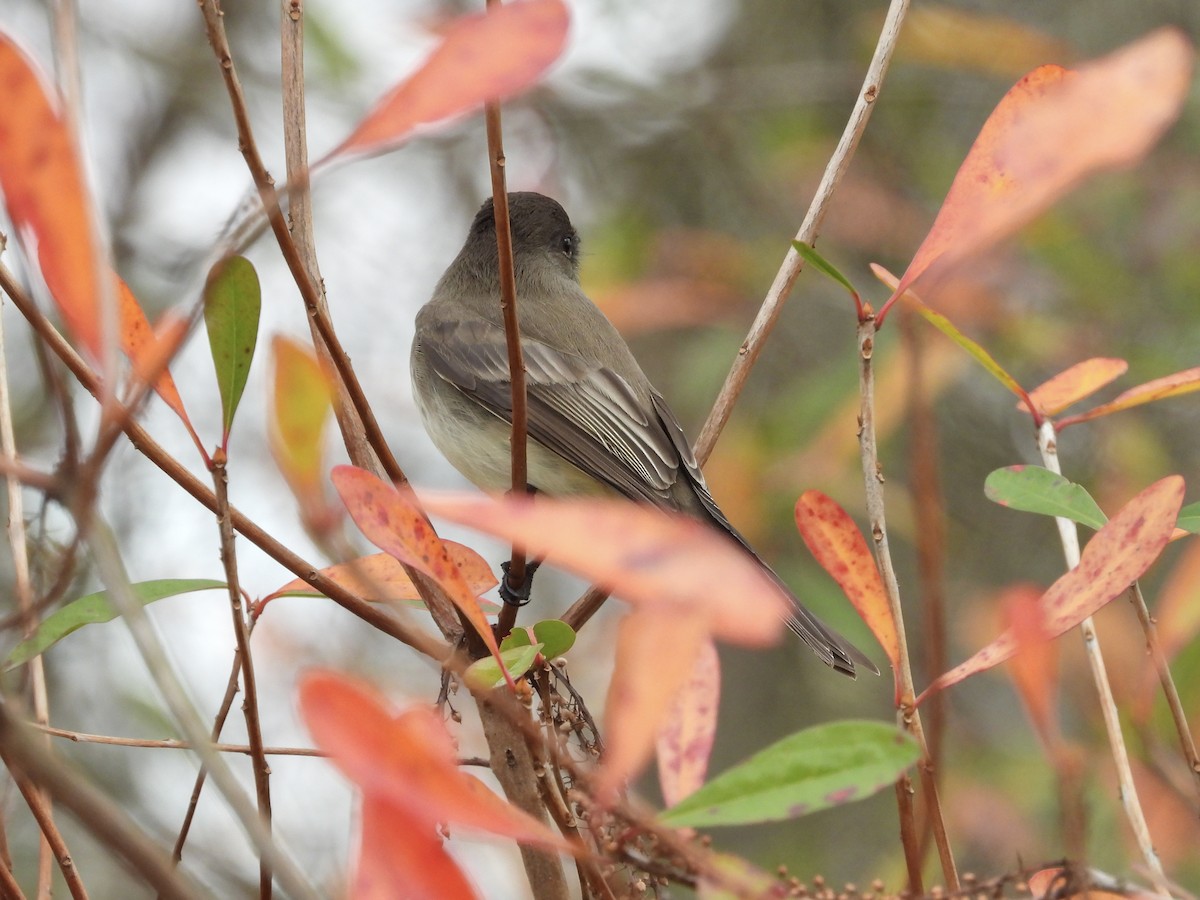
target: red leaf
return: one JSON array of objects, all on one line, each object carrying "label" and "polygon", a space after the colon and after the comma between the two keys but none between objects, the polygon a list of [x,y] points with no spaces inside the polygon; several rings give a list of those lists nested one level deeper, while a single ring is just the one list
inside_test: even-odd
[{"label": "red leaf", "polygon": [[[146,366],[146,359],[155,352],[153,348],[160,344],[161,338],[151,326],[138,300],[124,280],[117,277],[117,288],[120,307],[120,337],[122,350],[135,365],[152,370],[159,366]],[[175,383],[168,369],[163,368],[155,383],[154,390],[159,396],[178,416],[193,439],[202,450],[202,444],[190,421]],[[172,356],[179,345],[175,344],[170,351]]]},{"label": "red leaf", "polygon": [[888,304],[935,264],[942,270],[997,243],[1046,209],[1085,176],[1100,170],[1130,165],[1142,157],[1176,118],[1190,86],[1193,50],[1187,38],[1177,29],[1161,29],[1074,72],[1049,64],[1025,76],[1007,93],[985,123],[954,180],[936,220]]},{"label": "red leaf", "polygon": [[715,735],[720,695],[720,664],[716,649],[710,638],[701,639],[691,674],[675,698],[658,733],[656,744],[659,779],[665,805],[673,806],[704,784]]},{"label": "red leaf", "polygon": [[1036,585],[1020,584],[1006,589],[1000,599],[1008,626],[1016,644],[1016,651],[1009,663],[1010,674],[1036,728],[1048,745],[1054,741],[1057,731],[1053,713],[1053,702],[1057,680],[1057,649],[1046,629],[1044,618],[1045,611],[1040,602],[1041,591]]},{"label": "red leaf", "polygon": [[606,750],[597,779],[596,792],[600,799],[609,796],[640,771],[653,749],[655,738],[672,700],[688,680],[706,635],[703,622],[697,617],[680,616],[677,611],[644,607],[623,618],[619,626],[614,672],[605,706]]},{"label": "red leaf", "polygon": [[0,33],[0,103],[4,111],[0,119],[0,189],[4,194],[10,219],[28,254],[34,253],[44,281],[72,335],[97,359],[102,359],[99,307],[100,286],[97,275],[94,237],[88,212],[87,189],[71,135],[41,83],[32,63],[8,36]]},{"label": "red leaf", "polygon": [[[1171,537],[1184,494],[1184,482],[1180,476],[1169,476],[1148,487],[1135,497],[1095,535],[1082,552],[1079,565],[1059,578],[1041,598],[1046,634],[1055,638],[1077,625],[1123,592],[1149,568]],[[936,679],[917,699],[918,704],[931,694],[1011,658],[1017,649],[1017,642],[1011,628],[958,666]]]},{"label": "red leaf", "polygon": [[[1029,397],[1045,416],[1053,416],[1075,403],[1091,395],[1125,373],[1129,367],[1127,361],[1115,358],[1092,358],[1081,362],[1059,373],[1030,392]],[[1018,409],[1028,410],[1024,401],[1018,403]]]},{"label": "red leaf", "polygon": [[337,466],[332,473],[332,480],[349,513],[368,540],[400,561],[421,571],[439,583],[473,626],[501,667],[510,688],[513,683],[499,656],[499,649],[492,630],[479,605],[477,598],[423,512],[415,503],[410,491],[401,492],[369,472],[350,466]]},{"label": "red leaf", "polygon": [[438,714],[426,706],[412,706],[394,716],[385,700],[365,684],[337,673],[316,671],[303,676],[300,683],[300,706],[304,720],[317,745],[329,754],[342,772],[362,789],[365,797],[402,809],[407,818],[432,830],[439,823],[452,823],[559,850],[571,851],[565,839],[494,794],[477,779],[458,770],[455,744]]},{"label": "red leaf", "polygon": [[495,497],[423,493],[423,504],[431,513],[510,541],[524,550],[601,585],[629,603],[668,610],[673,615],[702,623],[715,637],[749,645],[764,645],[778,638],[787,608],[786,598],[758,564],[732,542],[698,521],[622,500],[592,499],[558,500],[539,495]]},{"label": "red leaf", "polygon": [[819,491],[811,490],[801,495],[794,508],[798,530],[813,556],[838,584],[883,648],[894,669],[899,665],[899,643],[895,621],[875,561],[865,540],[849,515],[832,499]]},{"label": "red leaf", "polygon": [[457,865],[443,847],[442,839],[428,823],[413,819],[404,809],[377,798],[367,796],[362,803],[360,845],[352,879],[352,900],[393,900],[398,897],[414,900],[473,900],[477,895]]},{"label": "red leaf", "polygon": [[467,113],[488,101],[504,100],[533,84],[562,52],[570,20],[563,0],[520,0],[458,19],[444,33],[442,42],[418,70],[384,97],[350,136],[322,162],[337,156],[378,152],[400,145],[419,126]]}]

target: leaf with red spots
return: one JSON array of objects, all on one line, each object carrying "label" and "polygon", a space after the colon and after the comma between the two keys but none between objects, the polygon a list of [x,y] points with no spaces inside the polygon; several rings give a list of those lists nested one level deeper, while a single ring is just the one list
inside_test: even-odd
[{"label": "leaf with red spots", "polygon": [[[1116,358],[1093,358],[1083,361],[1061,372],[1029,392],[1029,397],[1044,416],[1054,416],[1075,403],[1091,395],[1125,373],[1129,364],[1124,360]],[[1029,409],[1023,401],[1018,403],[1018,408],[1024,410]]]},{"label": "leaf with red spots", "polygon": [[829,496],[811,489],[800,496],[795,507],[795,518],[799,532],[815,559],[838,584],[883,648],[894,668],[899,666],[899,643],[896,625],[875,561],[865,540],[848,513]]},{"label": "leaf with red spots", "polygon": [[409,490],[401,491],[372,474],[352,466],[337,466],[332,473],[332,480],[349,513],[368,540],[403,563],[419,570],[440,584],[453,602],[476,630],[493,656],[502,665],[494,634],[480,607],[476,596]]},{"label": "leaf with red spots", "polygon": [[664,801],[668,805],[677,804],[704,784],[715,735],[720,697],[720,664],[715,646],[710,639],[703,639],[699,646],[690,675],[672,702],[656,740],[659,781]]},{"label": "leaf with red spots", "polygon": [[[1175,530],[1175,522],[1184,494],[1184,482],[1180,476],[1169,476],[1144,489],[1094,535],[1082,552],[1079,565],[1059,578],[1041,598],[1046,634],[1055,638],[1071,629],[1122,593],[1147,570],[1157,558]],[[918,704],[930,695],[1011,658],[1019,646],[1011,628],[958,666],[936,679],[917,699]]]},{"label": "leaf with red spots", "polygon": [[1075,71],[1047,64],[1032,71],[1013,86],[986,121],[955,178],[934,223],[881,314],[915,281],[935,267],[940,272],[1004,239],[1052,205],[1081,179],[1095,172],[1130,165],[1143,157],[1178,115],[1190,87],[1194,49],[1180,30],[1166,27]]},{"label": "leaf with red spots", "polygon": [[379,153],[402,144],[420,126],[465,114],[490,101],[504,100],[532,85],[561,54],[570,22],[563,0],[521,0],[457,19],[443,34],[441,42],[419,69],[384,97],[342,144],[321,163],[340,155]]},{"label": "leaf with red spots", "polygon": [[664,823],[674,827],[705,827],[786,820],[843,803],[863,799],[894,783],[901,773],[917,761],[920,752],[914,740],[889,723],[869,721],[843,721],[810,728],[787,737],[718,776],[659,817]]},{"label": "leaf with red spots", "polygon": [[703,620],[661,609],[646,608],[636,610],[622,619],[619,625],[614,671],[605,704],[605,752],[595,787],[598,798],[606,799],[641,770],[652,752],[656,736],[673,699],[688,681],[706,634]]},{"label": "leaf with red spots", "polygon": [[1147,382],[1124,392],[1109,402],[1083,413],[1062,419],[1058,424],[1059,429],[1152,402],[1193,392],[1200,390],[1200,366]]},{"label": "leaf with red spots", "polygon": [[559,500],[539,495],[494,497],[423,492],[422,503],[433,514],[509,541],[530,554],[593,581],[633,605],[667,611],[683,619],[700,622],[714,637],[756,647],[773,642],[780,634],[788,605],[780,589],[744,551],[710,528],[694,520],[621,500],[597,499]]},{"label": "leaf with red spots", "polygon": [[[378,553],[321,569],[320,574],[369,601],[382,603],[411,602],[424,608],[417,589],[400,563],[388,553]],[[462,573],[470,588],[477,596],[489,590],[497,584],[497,580],[485,560],[473,549],[452,541],[444,541],[449,556]],[[305,579],[296,578],[267,595],[258,604],[260,612],[267,602],[282,596],[324,596]],[[497,604],[480,599],[480,604],[486,613],[499,611]]]}]

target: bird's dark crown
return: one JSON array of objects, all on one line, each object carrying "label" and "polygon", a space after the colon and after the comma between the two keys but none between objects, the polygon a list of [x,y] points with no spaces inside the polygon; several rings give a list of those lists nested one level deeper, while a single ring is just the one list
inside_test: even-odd
[{"label": "bird's dark crown", "polygon": [[[545,250],[563,253],[572,264],[578,263],[579,237],[562,206],[550,197],[534,192],[513,192],[508,194],[510,226],[514,255]],[[483,204],[476,215],[470,230],[470,241],[482,240],[495,241],[495,226],[493,208],[493,201],[490,197]]]}]

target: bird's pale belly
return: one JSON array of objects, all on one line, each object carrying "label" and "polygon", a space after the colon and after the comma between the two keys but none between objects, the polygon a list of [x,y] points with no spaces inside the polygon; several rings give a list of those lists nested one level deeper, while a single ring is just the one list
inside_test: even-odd
[{"label": "bird's pale belly", "polygon": [[[439,413],[427,408],[429,397],[426,402],[417,401],[427,431],[437,448],[457,470],[475,485],[486,491],[499,493],[511,489],[511,426],[506,422],[478,409],[464,416],[461,409],[455,414]],[[527,443],[528,483],[540,492],[553,496],[588,495],[616,495],[615,491],[571,464],[535,440],[529,439]],[[431,404],[445,404],[446,396],[437,390]],[[451,397],[451,402],[461,402],[458,397]]]}]

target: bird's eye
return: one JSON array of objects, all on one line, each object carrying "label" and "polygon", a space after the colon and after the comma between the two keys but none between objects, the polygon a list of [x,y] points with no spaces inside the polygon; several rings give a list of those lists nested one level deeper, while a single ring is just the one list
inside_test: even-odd
[{"label": "bird's eye", "polygon": [[569,256],[573,255],[575,251],[577,238],[573,235],[567,235],[562,238],[561,250]]}]

